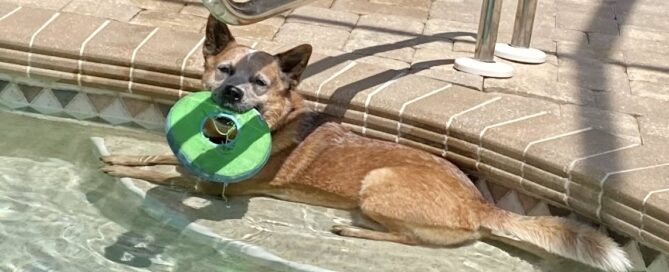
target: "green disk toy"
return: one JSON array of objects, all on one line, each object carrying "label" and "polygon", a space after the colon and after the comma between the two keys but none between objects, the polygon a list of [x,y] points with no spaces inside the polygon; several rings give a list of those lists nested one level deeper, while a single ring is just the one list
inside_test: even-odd
[{"label": "green disk toy", "polygon": [[271,149],[271,133],[266,123],[259,112],[255,109],[240,113],[221,107],[211,99],[211,93],[203,91],[190,94],[177,101],[169,111],[166,122],[166,137],[169,145],[181,164],[196,175],[208,180],[217,182],[232,183],[242,181],[256,174],[266,163],[269,157]]}]

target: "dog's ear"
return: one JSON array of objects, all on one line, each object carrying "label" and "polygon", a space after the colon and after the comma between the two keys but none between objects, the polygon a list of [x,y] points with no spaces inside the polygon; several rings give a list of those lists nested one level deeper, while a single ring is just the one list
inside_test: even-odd
[{"label": "dog's ear", "polygon": [[206,28],[205,40],[203,48],[203,55],[206,59],[207,57],[214,56],[222,52],[236,44],[235,40],[226,24],[216,19],[213,15],[209,15],[207,23]]},{"label": "dog's ear", "polygon": [[300,80],[301,76],[307,65],[312,52],[312,46],[308,44],[303,44],[294,48],[282,53],[276,54],[281,71],[289,77],[290,81],[291,87],[294,87]]}]

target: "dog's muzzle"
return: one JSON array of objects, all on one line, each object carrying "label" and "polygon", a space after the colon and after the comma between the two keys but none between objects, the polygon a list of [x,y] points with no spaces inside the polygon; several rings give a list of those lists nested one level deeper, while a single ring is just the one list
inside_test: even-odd
[{"label": "dog's muzzle", "polygon": [[240,89],[234,86],[225,86],[221,94],[221,99],[223,103],[229,104],[233,104],[237,103],[241,101],[244,95],[243,91]]}]

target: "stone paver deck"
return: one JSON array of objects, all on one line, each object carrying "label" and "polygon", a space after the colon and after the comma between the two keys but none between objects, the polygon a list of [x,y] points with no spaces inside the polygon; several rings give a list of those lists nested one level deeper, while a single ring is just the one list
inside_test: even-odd
[{"label": "stone paver deck", "polygon": [[[524,65],[512,63],[518,73],[511,79],[488,79],[453,71],[452,60],[457,57],[472,55],[481,1],[457,0],[317,0],[307,6],[250,26],[232,27],[235,34],[251,44],[263,42],[291,45],[304,42],[312,43],[316,48],[316,52],[341,59],[352,60],[398,71],[405,69],[417,74],[491,92],[505,93],[559,104],[565,111],[586,116],[594,125],[608,128],[625,127],[628,133],[636,132],[637,139],[669,136],[667,125],[669,92],[669,21],[664,19],[663,11],[669,9],[669,2],[662,0],[556,0],[540,1],[534,29],[533,46],[550,54],[548,62],[541,65]],[[121,22],[202,33],[208,11],[197,0],[59,0],[47,1],[25,0],[0,0],[28,7],[36,7],[112,19]],[[504,2],[498,41],[502,42],[510,40],[516,1],[508,0]]]},{"label": "stone paver deck", "polygon": [[[317,50],[303,84],[307,96],[320,110],[340,116],[356,130],[369,135],[408,144],[446,155],[463,166],[478,170],[505,186],[525,192],[600,222],[665,252],[669,252],[669,182],[666,178],[669,171],[669,22],[664,16],[669,6],[667,0],[539,0],[532,45],[548,53],[548,62],[540,65],[514,64],[516,75],[510,79],[489,79],[452,70],[454,57],[472,56],[481,0],[318,0],[309,5],[253,25],[232,27],[233,32],[245,43],[260,49],[276,52],[303,43],[312,43]],[[199,48],[208,11],[197,0],[0,0],[0,63],[1,70],[31,73],[22,66],[39,66],[45,69],[33,69],[32,73],[53,77],[60,71],[78,74],[67,83],[93,82],[139,94],[173,99],[184,91],[198,88],[202,62]],[[503,7],[499,38],[500,43],[510,40],[516,1],[506,0]],[[48,39],[59,36],[58,28],[45,27],[56,11],[62,12],[52,22],[64,28],[80,19],[90,22],[65,39]],[[508,192],[489,184],[485,190],[494,201],[505,201]],[[531,214],[536,203],[521,197],[523,213]],[[60,60],[38,53],[53,50],[55,43]],[[2,28],[11,22],[20,28]],[[12,21],[10,15],[27,17]]]}]

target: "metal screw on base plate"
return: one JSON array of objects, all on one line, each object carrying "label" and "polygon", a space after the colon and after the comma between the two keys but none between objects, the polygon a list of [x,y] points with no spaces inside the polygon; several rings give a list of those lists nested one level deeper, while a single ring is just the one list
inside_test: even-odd
[{"label": "metal screw on base plate", "polygon": [[468,58],[457,58],[454,64],[454,68],[460,71],[480,75],[485,77],[502,78],[508,78],[513,76],[514,72],[513,67],[505,63],[497,62],[486,62],[482,61],[472,58]]},{"label": "metal screw on base plate", "polygon": [[495,55],[498,57],[509,60],[518,62],[536,64],[544,63],[546,60],[546,54],[540,50],[532,48],[522,47],[516,47],[509,44],[503,43],[497,43],[495,49]]}]

